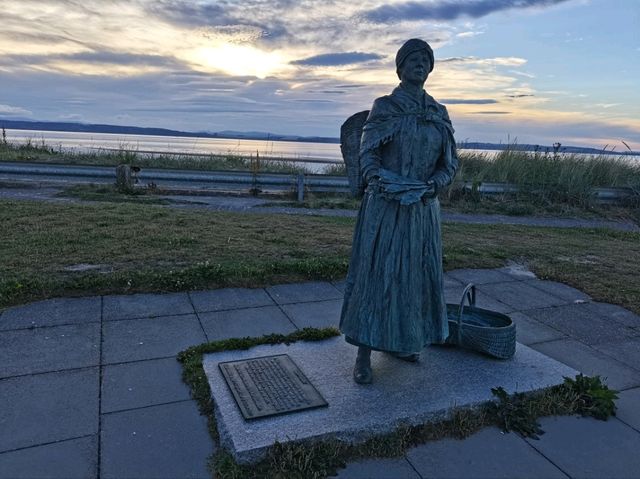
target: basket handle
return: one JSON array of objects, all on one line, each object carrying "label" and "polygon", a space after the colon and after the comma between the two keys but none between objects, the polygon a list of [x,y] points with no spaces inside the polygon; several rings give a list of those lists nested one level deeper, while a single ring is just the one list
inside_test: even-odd
[{"label": "basket handle", "polygon": [[476,289],[474,283],[469,283],[463,291],[458,312],[457,324],[458,324],[457,332],[457,336],[458,344],[461,344],[462,338],[462,317],[465,303],[465,299],[468,300],[469,306],[475,307],[476,297]]}]

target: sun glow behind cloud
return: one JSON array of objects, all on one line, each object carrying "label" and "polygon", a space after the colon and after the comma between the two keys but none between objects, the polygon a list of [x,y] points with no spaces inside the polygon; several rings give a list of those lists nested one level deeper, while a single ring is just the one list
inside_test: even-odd
[{"label": "sun glow behind cloud", "polygon": [[186,53],[185,58],[195,66],[205,71],[222,72],[236,76],[252,76],[263,79],[271,75],[284,72],[291,69],[286,63],[284,55],[276,51],[270,52],[261,50],[251,46],[243,45],[223,44],[216,47],[205,46]]}]

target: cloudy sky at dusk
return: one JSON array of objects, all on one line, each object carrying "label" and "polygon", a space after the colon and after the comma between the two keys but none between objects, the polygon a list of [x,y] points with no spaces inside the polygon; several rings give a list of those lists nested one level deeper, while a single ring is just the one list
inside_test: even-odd
[{"label": "cloudy sky at dusk", "polygon": [[434,48],[437,64],[425,88],[447,106],[457,131],[457,140],[528,143],[623,147],[621,140],[640,150],[640,1],[636,0],[167,0],[0,0],[0,118],[83,122],[162,127],[192,131],[249,130],[285,134],[337,136],[340,124],[351,114],[370,107],[373,98],[389,92],[397,83],[393,57],[403,41],[414,36],[427,40]]}]

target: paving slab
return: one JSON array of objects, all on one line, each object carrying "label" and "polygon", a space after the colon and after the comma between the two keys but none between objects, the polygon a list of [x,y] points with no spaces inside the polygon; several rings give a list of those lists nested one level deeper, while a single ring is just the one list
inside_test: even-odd
[{"label": "paving slab", "polygon": [[344,293],[346,285],[346,280],[341,280],[343,281],[336,281],[332,282],[332,285],[342,293]]},{"label": "paving slab", "polygon": [[537,321],[522,313],[518,312],[508,314],[516,325],[516,340],[521,343],[526,345],[566,338],[565,334]]},{"label": "paving slab", "polygon": [[633,328],[637,331],[640,331],[640,316],[618,305],[598,302],[593,302],[587,306],[593,313],[595,315],[608,318],[626,326]]},{"label": "paving slab", "polygon": [[8,331],[0,332],[0,378],[21,375],[100,365],[100,323],[90,323],[44,328]]},{"label": "paving slab", "polygon": [[456,279],[447,273],[446,272],[443,276],[443,282],[444,288],[456,288],[461,286],[463,287],[467,285],[462,282]]},{"label": "paving slab", "polygon": [[604,353],[634,369],[640,371],[640,336],[633,339],[616,341],[594,345],[594,348]]},{"label": "paving slab", "polygon": [[546,292],[552,295],[565,300],[566,303],[587,302],[593,299],[587,294],[568,285],[559,282],[544,280],[534,280],[532,281],[526,281],[526,283],[536,288]]},{"label": "paving slab", "polygon": [[0,380],[0,452],[95,434],[98,432],[98,413],[99,371],[97,367],[88,369],[58,372],[19,377]]},{"label": "paving slab", "polygon": [[174,356],[188,347],[206,342],[206,337],[196,316],[192,314],[188,315],[160,317],[136,320],[113,321],[105,322],[103,326],[103,353],[102,358],[103,364],[152,359]]},{"label": "paving slab", "polygon": [[69,324],[82,324],[90,322],[99,322],[101,318],[101,297],[88,297],[86,298],[58,298],[31,303],[23,306],[12,307],[4,311],[0,319],[0,330],[18,329]]},{"label": "paving slab", "polygon": [[591,308],[589,303],[583,304],[571,304],[562,306],[533,310],[524,312],[530,317],[552,327],[586,344],[594,345],[600,343],[627,340],[639,335],[636,331],[622,324],[602,316]]},{"label": "paving slab", "polygon": [[544,354],[590,376],[597,375],[601,376],[609,387],[618,390],[622,390],[640,386],[640,373],[591,347],[580,342],[570,339],[562,339],[543,343],[532,344],[531,347]]},{"label": "paving slab", "polygon": [[194,310],[187,293],[170,293],[166,294],[141,294],[104,296],[103,317],[104,320],[110,320],[133,319],[194,313]]},{"label": "paving slab", "polygon": [[512,281],[516,281],[514,277],[502,271],[494,269],[460,269],[447,272],[448,276],[464,284],[472,283],[478,285],[482,284],[497,283]]},{"label": "paving slab", "polygon": [[349,463],[345,468],[340,470],[336,476],[330,476],[339,479],[422,479],[405,458],[385,458],[383,459],[370,459]]},{"label": "paving slab", "polygon": [[618,419],[640,432],[640,388],[636,388],[620,392],[619,394],[619,398],[616,402],[617,410],[616,415]]},{"label": "paving slab", "polygon": [[268,287],[266,290],[273,299],[279,304],[283,304],[314,301],[321,301],[325,300],[338,299],[342,298],[343,293],[340,291],[329,282],[308,282],[306,283],[285,284]]},{"label": "paving slab", "polygon": [[[472,406],[492,399],[491,387],[502,386],[509,392],[534,390],[563,382],[562,376],[575,375],[574,370],[544,356],[523,345],[518,345],[516,355],[511,360],[501,361],[457,348],[433,347],[424,350],[420,363],[407,363],[383,353],[373,353],[374,384],[370,385],[357,385],[351,377],[357,349],[346,343],[341,336],[329,340],[318,342],[299,342],[289,345],[259,346],[248,350],[223,352],[206,355],[203,364],[211,387],[221,444],[232,452],[240,462],[251,462],[259,459],[276,440],[283,442],[300,439],[317,439],[330,436],[349,441],[359,441],[371,436],[392,431],[401,424],[417,424],[448,417],[453,406]],[[288,354],[328,402],[328,407],[313,409],[302,412],[247,421],[242,416],[218,368],[218,362],[244,359],[276,354]]]},{"label": "paving slab", "polygon": [[[506,304],[490,296],[483,291],[478,289],[476,296],[476,306],[481,308],[509,315],[510,314],[515,311],[514,307]],[[458,303],[459,299],[455,302]]]},{"label": "paving slab", "polygon": [[97,462],[98,454],[97,435],[70,440],[8,452],[0,454],[0,479],[80,479],[97,477]]},{"label": "paving slab", "polygon": [[493,478],[568,478],[564,473],[532,448],[518,434],[504,434],[496,427],[488,427],[464,440],[450,439],[429,442],[407,451],[407,458],[423,478]]},{"label": "paving slab", "polygon": [[128,478],[210,478],[211,474],[207,470],[207,461],[209,456],[214,453],[214,444],[208,432],[206,418],[200,415],[194,400],[102,415],[101,448],[101,478]]},{"label": "paving slab", "polygon": [[101,411],[104,413],[150,406],[190,399],[190,392],[188,387],[182,380],[182,367],[175,358],[160,359],[106,366],[103,370],[101,398],[102,402]]},{"label": "paving slab", "polygon": [[232,288],[215,290],[190,292],[189,295],[197,312],[203,312],[218,311],[242,308],[248,308],[274,305],[275,303],[269,296],[264,289]]},{"label": "paving slab", "polygon": [[640,434],[615,418],[607,421],[599,421],[591,418],[573,417],[562,417],[544,418],[539,422],[546,433],[538,440],[527,440],[529,444],[573,478],[637,478],[640,470]]},{"label": "paving slab", "polygon": [[307,303],[290,304],[282,306],[283,310],[299,329],[307,327],[315,328],[338,327],[342,308],[342,299],[335,300]]},{"label": "paving slab", "polygon": [[519,281],[513,281],[509,283],[494,283],[482,285],[481,291],[518,311],[562,305],[567,303],[567,301],[550,294],[540,289],[533,287],[529,282]]},{"label": "paving slab", "polygon": [[277,305],[255,308],[239,309],[219,312],[199,313],[200,320],[209,340],[213,341],[232,338],[255,337],[277,333],[286,335],[293,332],[297,329]]}]

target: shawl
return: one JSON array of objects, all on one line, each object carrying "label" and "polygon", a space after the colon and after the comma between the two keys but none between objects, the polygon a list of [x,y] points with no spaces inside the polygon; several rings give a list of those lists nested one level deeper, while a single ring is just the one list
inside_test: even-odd
[{"label": "shawl", "polygon": [[[455,149],[454,130],[445,107],[437,102],[423,90],[420,101],[408,93],[399,85],[391,94],[377,99],[363,128],[363,134],[360,149],[360,155],[391,141],[401,131],[416,131],[417,123],[433,122],[452,149],[452,155],[457,156]],[[429,186],[424,182],[402,176],[381,168],[378,175],[380,180],[378,185],[386,198],[399,200],[402,205],[412,204],[420,200],[424,193],[430,190]]]},{"label": "shawl", "polygon": [[450,141],[455,145],[453,136],[454,130],[445,107],[423,91],[422,103],[404,91],[400,85],[394,89],[391,95],[384,96],[376,100],[369,116],[363,128],[363,141],[360,148],[361,152],[376,148],[390,141],[400,130],[414,126],[415,122],[433,122]]}]

